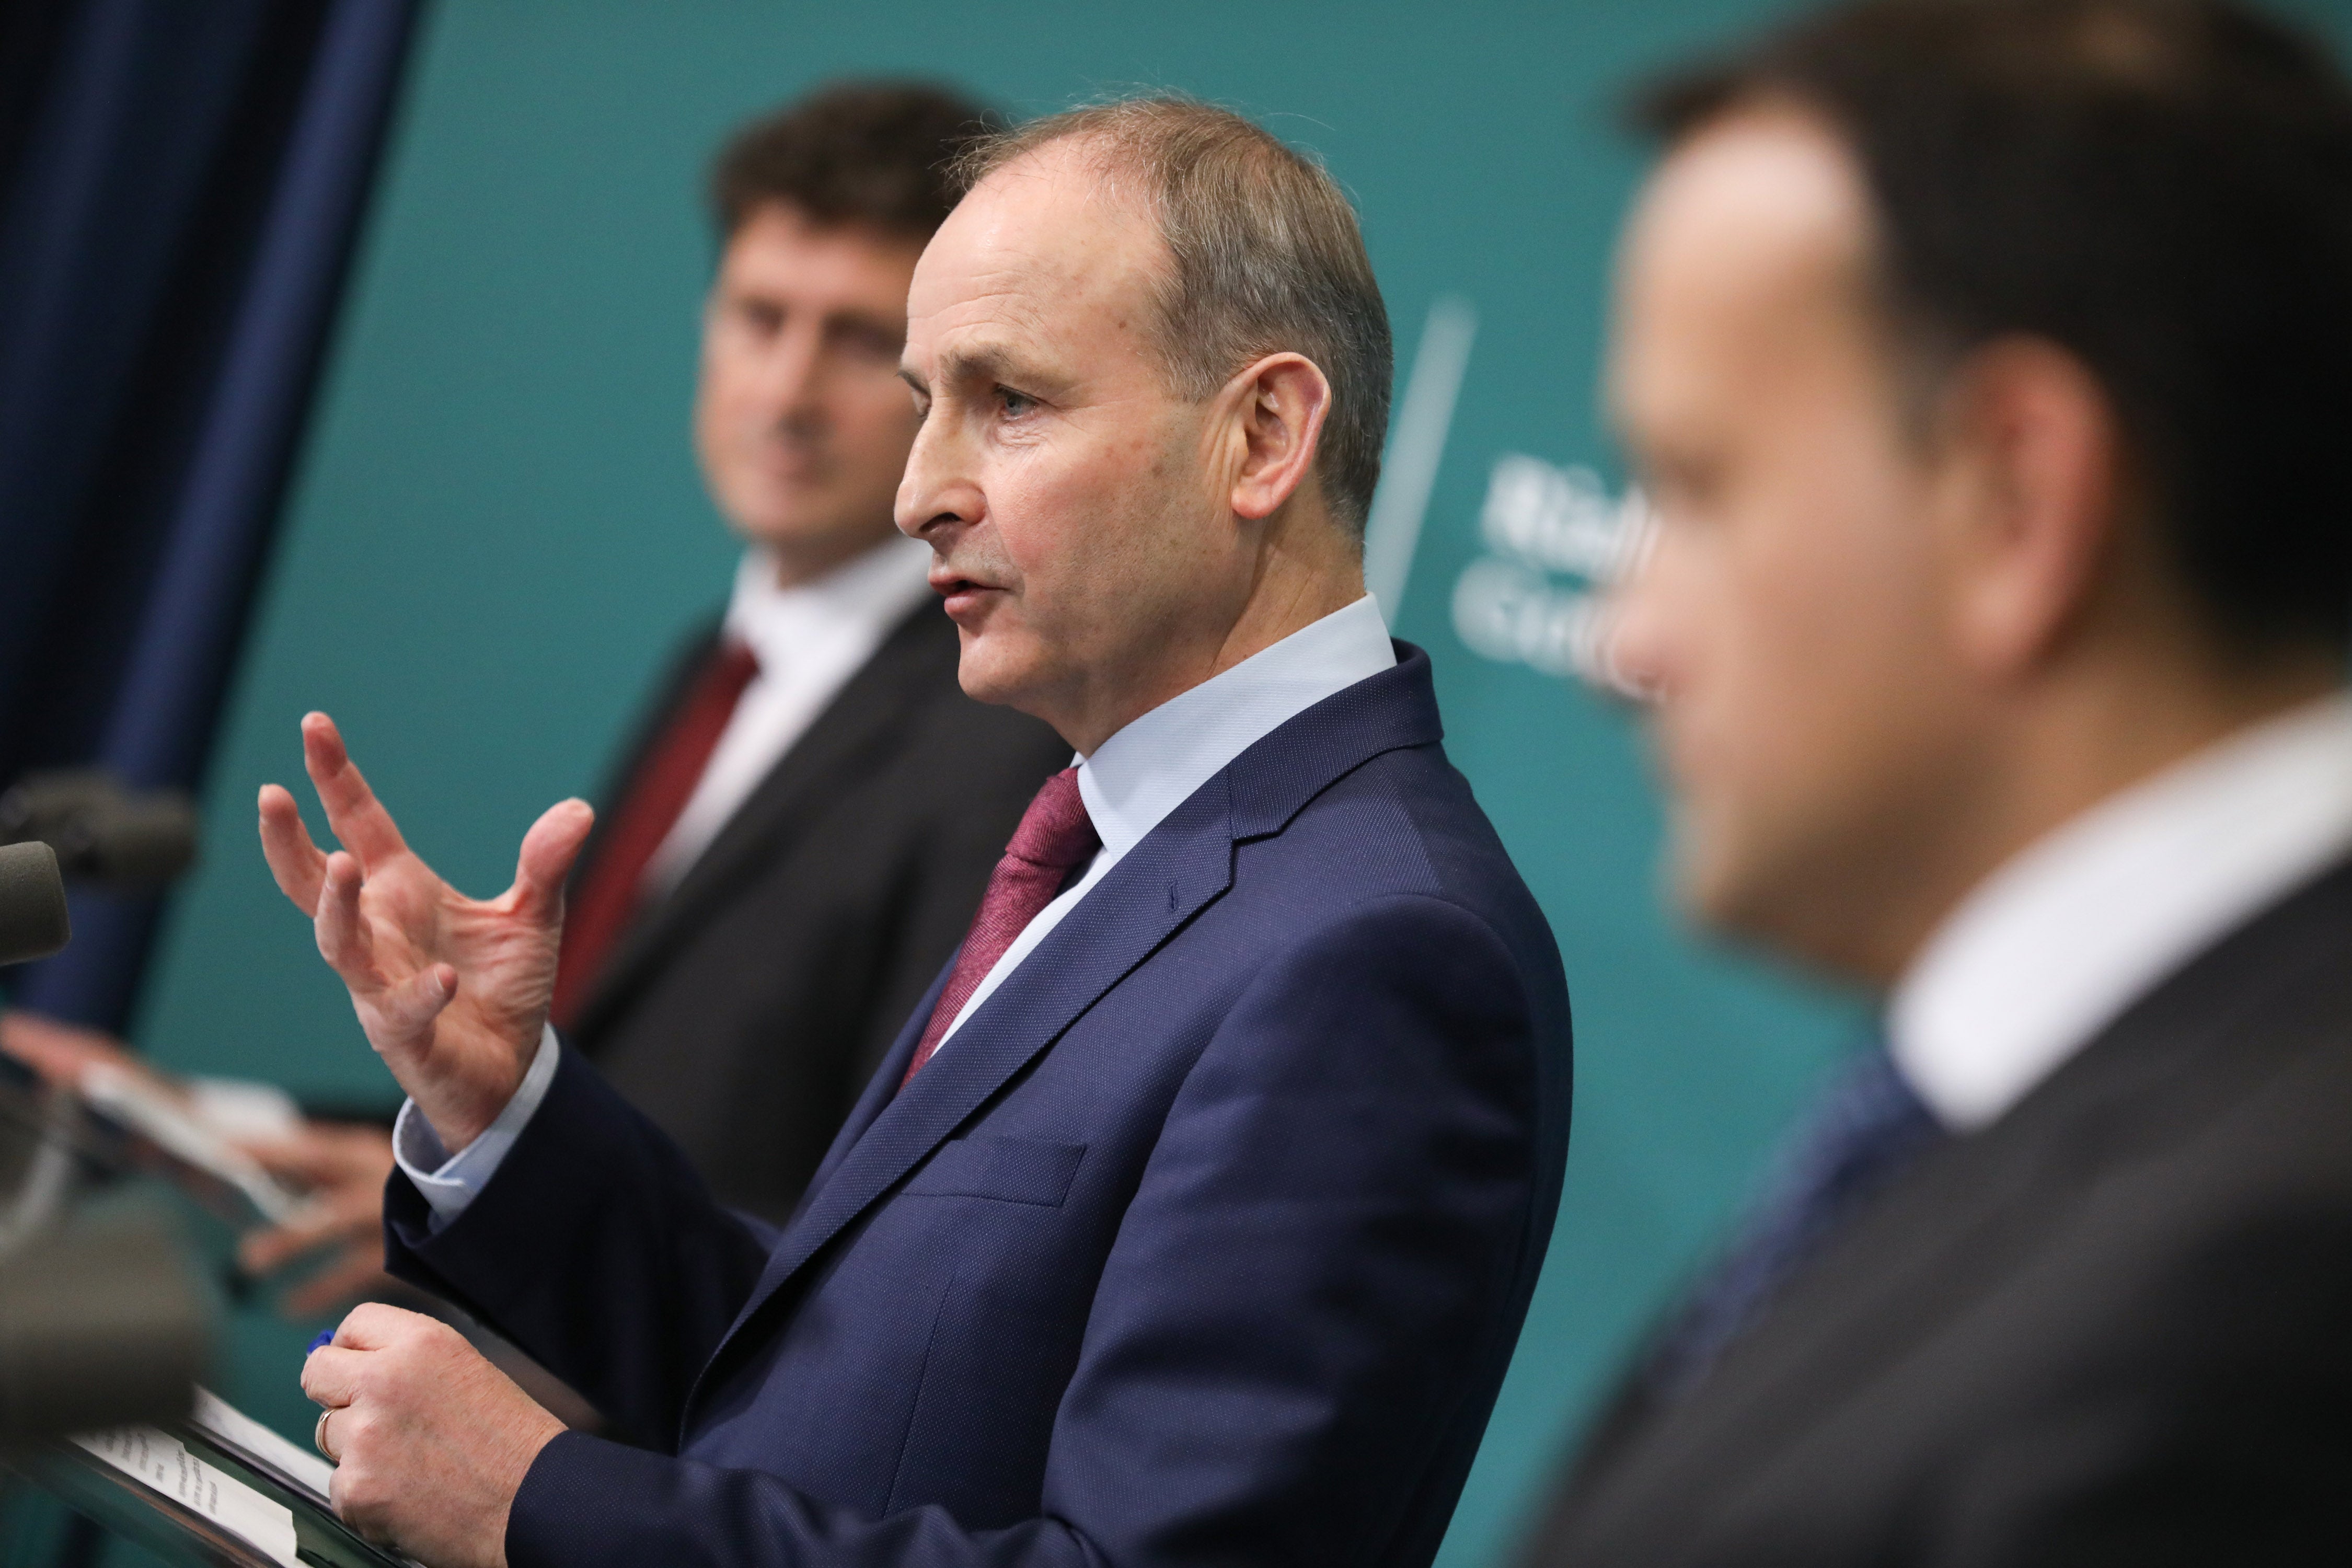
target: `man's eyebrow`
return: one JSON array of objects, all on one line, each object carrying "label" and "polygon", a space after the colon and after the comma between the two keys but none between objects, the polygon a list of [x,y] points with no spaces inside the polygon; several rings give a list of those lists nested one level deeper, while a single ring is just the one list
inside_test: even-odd
[{"label": "man's eyebrow", "polygon": [[[1040,371],[1025,367],[1006,347],[984,343],[943,351],[935,366],[937,381],[948,385],[1013,382],[1034,390],[1048,390],[1047,384],[1058,381]],[[931,386],[915,368],[903,363],[898,374],[919,394],[929,395]]]},{"label": "man's eyebrow", "polygon": [[844,309],[828,312],[824,318],[826,328],[845,328],[894,337],[903,341],[905,333],[904,318],[894,319],[881,314],[856,309]]},{"label": "man's eyebrow", "polygon": [[961,343],[955,348],[942,348],[928,379],[904,360],[898,363],[898,379],[929,398],[933,385],[985,385],[1008,383],[1034,395],[1054,397],[1070,389],[1070,378],[1055,374],[1025,359],[1010,343]]},{"label": "man's eyebrow", "polygon": [[939,364],[940,379],[952,383],[996,382],[1009,378],[1023,379],[1009,353],[998,345],[981,344],[946,351],[940,357]]}]

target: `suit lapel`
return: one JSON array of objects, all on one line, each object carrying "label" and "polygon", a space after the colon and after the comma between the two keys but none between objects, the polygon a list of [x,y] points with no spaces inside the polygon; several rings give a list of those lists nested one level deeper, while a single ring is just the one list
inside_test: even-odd
[{"label": "suit lapel", "polygon": [[736,1329],[816,1252],[931,1152],[1105,994],[1230,884],[1233,838],[1224,775],[1219,775],[1137,846],[1005,980],[903,1090],[896,1089],[928,1010],[917,1014],[870,1085],[858,1110],[872,1113],[855,1135],[846,1127],[830,1173],[821,1178],[803,1211],[782,1236]]},{"label": "suit lapel", "polygon": [[928,602],[899,624],[778,762],[688,870],[673,892],[629,930],[601,976],[572,1032],[591,1041],[682,943],[800,839],[823,802],[839,798],[848,779],[871,769],[874,757],[897,741],[909,710],[952,683],[957,644],[952,626]]},{"label": "suit lapel", "polygon": [[1148,834],[1013,972],[903,1090],[896,1088],[947,975],[945,971],[902,1031],[828,1155],[803,1206],[781,1236],[755,1288],[698,1378],[682,1414],[680,1441],[733,1343],[794,1276],[1065,1033],[1088,1008],[1231,885],[1235,841],[1278,833],[1312,797],[1373,756],[1395,748],[1436,742],[1440,735],[1427,655],[1400,642],[1400,664],[1314,705],[1253,745]]},{"label": "suit lapel", "polygon": [[1595,1454],[1588,1490],[1609,1516],[1665,1505],[1782,1451],[1788,1439],[1853,1397],[2062,1230],[2106,1163],[2147,1142],[2176,1136],[2178,1118],[2216,1115],[2281,1060],[2325,1038],[2262,1016],[2297,984],[2340,963],[2352,894],[2352,865],[2339,865],[2216,945],[2150,992],[1991,1128],[1949,1144],[1905,1177],[1796,1279],[1751,1336],[1733,1345],[1705,1385],[1676,1409],[1634,1408]]},{"label": "suit lapel", "polygon": [[695,684],[696,679],[711,657],[721,637],[722,623],[715,618],[701,626],[683,643],[667,666],[656,689],[660,695],[635,715],[625,743],[611,763],[610,770],[599,779],[595,800],[597,817],[567,879],[567,890],[576,896],[586,876],[609,847],[608,834],[621,802],[647,763],[654,749]]},{"label": "suit lapel", "polygon": [[1752,1336],[1732,1347],[1686,1408],[1660,1413],[1666,1424],[1681,1426],[1672,1443],[1675,1474],[1724,1474],[1722,1449],[1765,1455],[1867,1385],[1908,1348],[1920,1342],[2005,1275],[2011,1261],[2063,1222],[2074,1195],[2070,1184],[2051,1179],[2051,1146],[2038,1140],[2003,1150],[1990,1143],[1964,1143],[1943,1150],[1837,1239],[1828,1253],[1799,1275]]},{"label": "suit lapel", "polygon": [[894,1099],[929,1019],[953,973],[956,955],[951,953],[882,1058],[826,1152],[793,1216],[795,1222],[882,1111]]}]

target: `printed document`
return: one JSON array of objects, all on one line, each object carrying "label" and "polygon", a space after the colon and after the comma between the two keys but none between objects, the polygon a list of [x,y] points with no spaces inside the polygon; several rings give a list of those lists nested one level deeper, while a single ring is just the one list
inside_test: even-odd
[{"label": "printed document", "polygon": [[256,1548],[285,1568],[304,1568],[297,1553],[297,1533],[291,1510],[189,1453],[178,1440],[152,1427],[130,1426],[74,1436],[74,1444]]}]

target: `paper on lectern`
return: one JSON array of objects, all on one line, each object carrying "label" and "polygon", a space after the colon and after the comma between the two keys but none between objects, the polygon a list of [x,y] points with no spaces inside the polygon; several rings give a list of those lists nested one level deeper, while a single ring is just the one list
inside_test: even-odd
[{"label": "paper on lectern", "polygon": [[77,1446],[245,1542],[286,1568],[304,1568],[298,1555],[294,1517],[289,1510],[189,1453],[179,1441],[150,1426],[127,1426],[73,1437]]},{"label": "paper on lectern", "polygon": [[332,1512],[330,1493],[334,1467],[232,1406],[207,1389],[197,1386],[189,1425],[211,1443],[226,1449],[228,1457],[250,1467],[266,1478],[299,1492],[321,1510]]}]

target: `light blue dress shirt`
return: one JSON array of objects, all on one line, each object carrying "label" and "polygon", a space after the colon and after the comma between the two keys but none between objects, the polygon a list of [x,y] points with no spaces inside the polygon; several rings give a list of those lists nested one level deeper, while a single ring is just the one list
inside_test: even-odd
[{"label": "light blue dress shirt", "polygon": [[[1087,894],[1167,816],[1254,743],[1315,703],[1395,665],[1394,648],[1376,602],[1369,595],[1305,627],[1141,716],[1105,741],[1092,755],[1076,758],[1080,793],[1102,845],[1084,875],[1037,914],[994,964],[959,1013],[939,1049],[951,1049],[955,1033]],[[411,1102],[403,1106],[394,1128],[395,1158],[434,1212],[436,1227],[455,1218],[488,1183],[545,1095],[559,1059],[552,1031],[548,1030],[519,1089],[488,1131],[452,1157]]]}]

